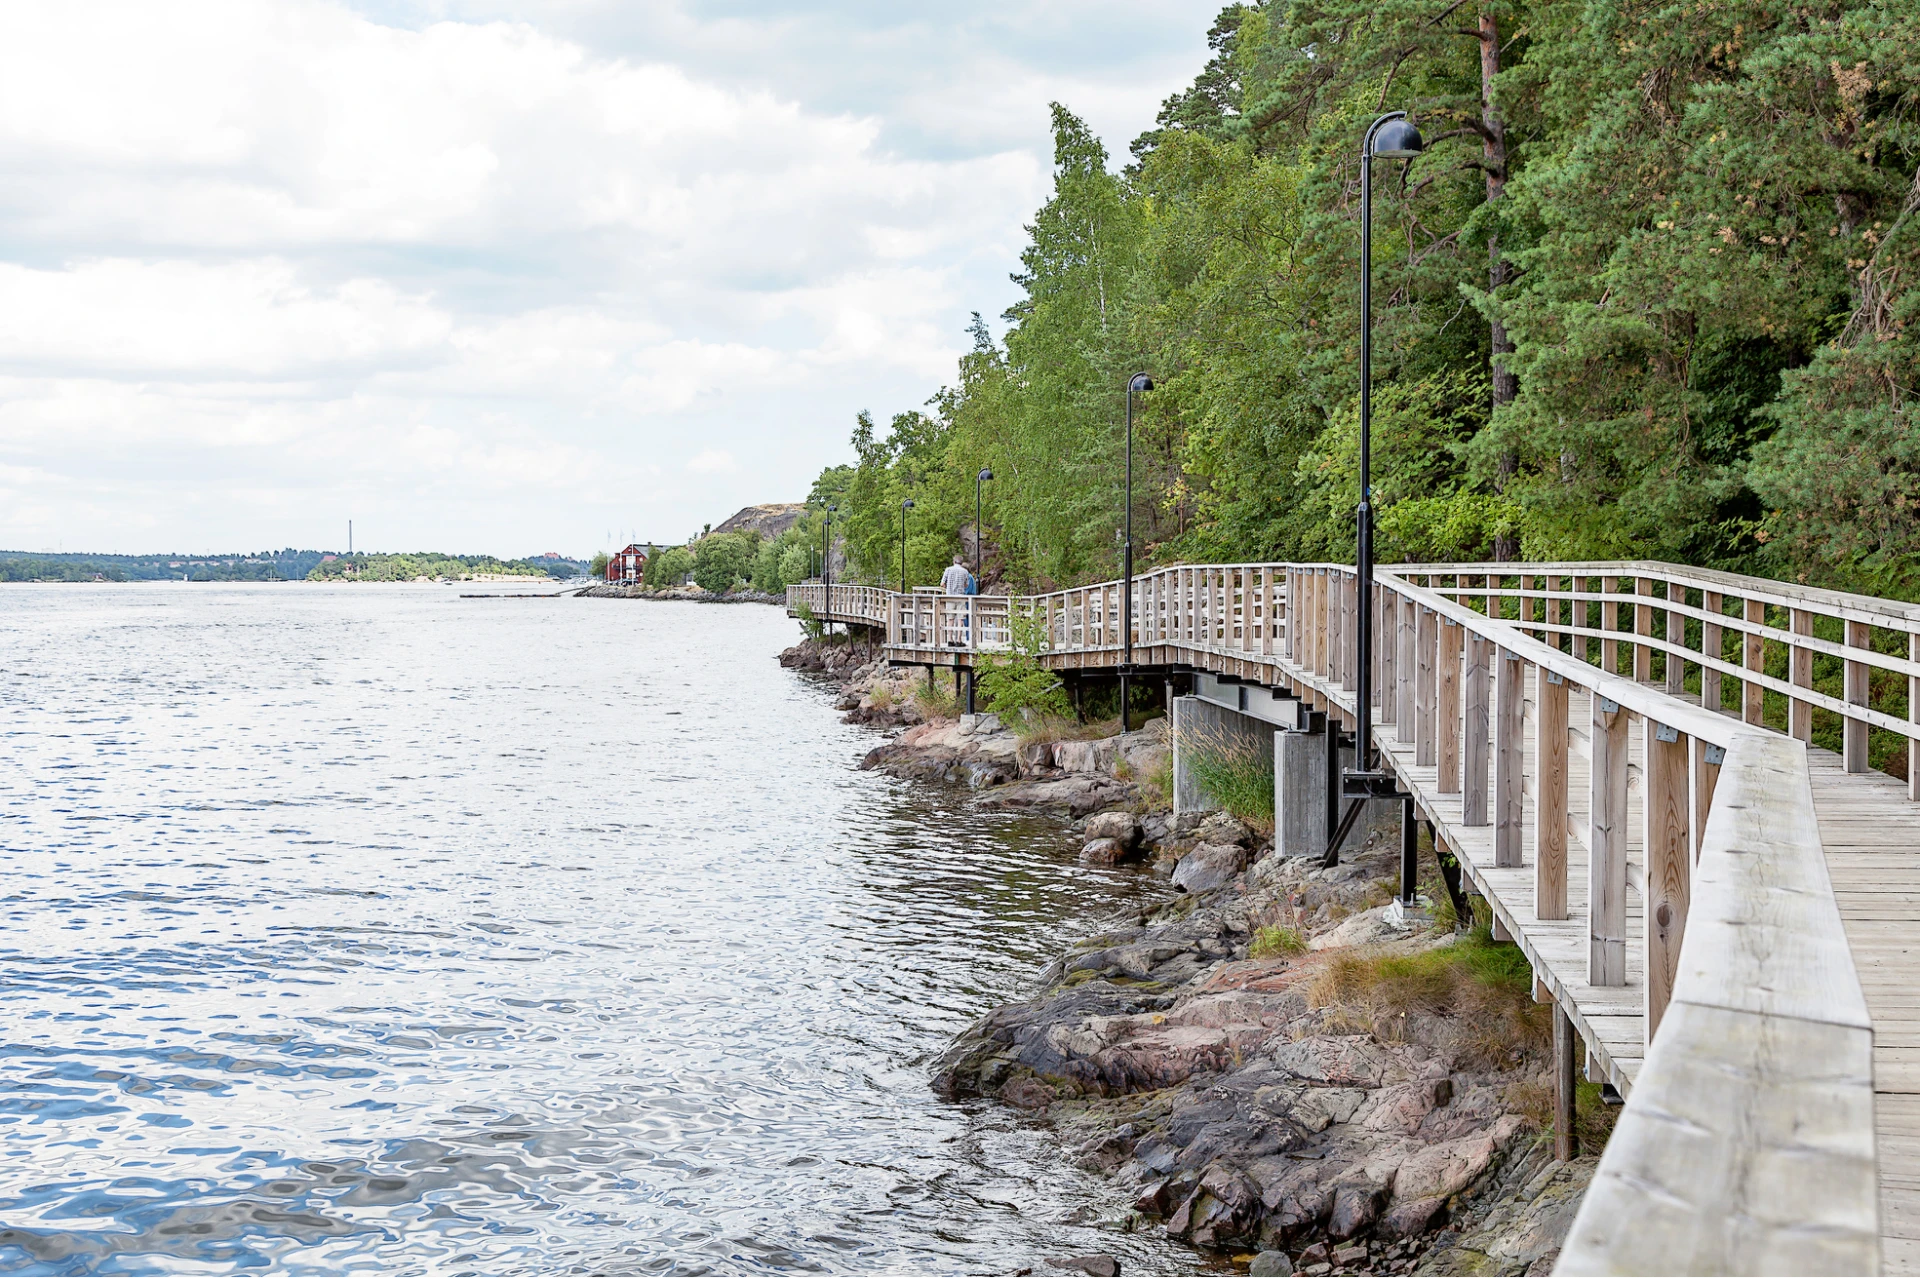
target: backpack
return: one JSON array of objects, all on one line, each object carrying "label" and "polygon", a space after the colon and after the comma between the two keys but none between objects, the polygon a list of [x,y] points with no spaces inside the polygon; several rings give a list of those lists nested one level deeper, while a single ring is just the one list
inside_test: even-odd
[{"label": "backpack", "polygon": [[978,595],[978,585],[977,581],[971,573],[969,572],[963,594],[970,596]]}]

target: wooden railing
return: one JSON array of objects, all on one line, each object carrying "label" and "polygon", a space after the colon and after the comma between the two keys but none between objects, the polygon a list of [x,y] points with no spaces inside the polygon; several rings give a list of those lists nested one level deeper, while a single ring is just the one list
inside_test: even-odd
[{"label": "wooden railing", "polygon": [[[1637,1050],[1600,1054],[1611,1079],[1632,1095],[1562,1262],[1565,1269],[1750,1270],[1762,1267],[1759,1240],[1773,1240],[1788,1270],[1874,1271],[1878,1262],[1870,1027],[1823,862],[1805,746],[1832,716],[1848,773],[1890,762],[1920,799],[1920,607],[1661,563],[1387,566],[1374,583],[1375,740],[1424,810],[1445,811],[1456,838],[1491,842],[1487,867],[1462,859],[1503,927],[1528,954],[1543,990],[1577,1013],[1579,991],[1628,985],[1630,942],[1638,942],[1644,1014]],[[1337,564],[1167,566],[1134,579],[1135,661],[1249,665],[1350,724],[1354,721],[1356,574]],[[886,626],[889,646],[908,653],[1003,648],[1014,615],[1034,618],[1051,657],[1085,666],[1121,651],[1121,584],[1109,582],[1036,596],[972,598],[834,587],[835,617]],[[1585,849],[1584,965],[1556,973],[1527,932],[1570,917],[1574,844]],[[1629,892],[1641,901],[1643,928],[1629,939]],[[1585,762],[1585,793],[1570,795],[1575,762]],[[1652,1243],[1633,1223],[1658,1222]]]}]

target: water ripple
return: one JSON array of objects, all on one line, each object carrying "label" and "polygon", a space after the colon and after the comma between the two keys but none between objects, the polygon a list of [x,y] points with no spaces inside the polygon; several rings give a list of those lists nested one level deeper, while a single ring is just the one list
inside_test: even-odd
[{"label": "water ripple", "polygon": [[852,769],[872,738],[838,723],[825,696],[770,661],[792,628],[775,610],[563,600],[500,607],[440,589],[158,585],[0,590],[7,681],[0,682],[0,963],[0,1268],[32,1273],[552,1271],[658,1274],[1010,1270],[1059,1253],[1113,1251],[1134,1271],[1192,1271],[1198,1260],[1160,1238],[1119,1233],[1109,1189],[1063,1162],[1050,1139],[989,1108],[942,1105],[926,1089],[927,1067],[956,1030],[1024,984],[1053,948],[1150,890],[1132,872],[1079,867],[1045,823],[991,814]]}]

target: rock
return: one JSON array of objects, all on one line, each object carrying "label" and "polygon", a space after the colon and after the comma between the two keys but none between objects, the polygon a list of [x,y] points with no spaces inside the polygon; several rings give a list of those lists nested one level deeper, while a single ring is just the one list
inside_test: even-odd
[{"label": "rock", "polygon": [[1177,862],[1172,877],[1173,883],[1187,893],[1199,893],[1230,883],[1247,865],[1247,852],[1235,844],[1202,844],[1197,846]]},{"label": "rock", "polygon": [[1426,1197],[1410,1201],[1404,1200],[1396,1201],[1380,1221],[1376,1229],[1378,1235],[1390,1240],[1422,1234],[1431,1228],[1444,1213],[1446,1200],[1440,1197]]},{"label": "rock", "polygon": [[1046,1258],[1046,1264],[1060,1270],[1076,1272],[1094,1277],[1115,1277],[1120,1275],[1119,1261],[1110,1255],[1089,1255],[1062,1259]]},{"label": "rock", "polygon": [[1341,1268],[1351,1268],[1362,1265],[1368,1260],[1368,1250],[1365,1244],[1356,1244],[1334,1250],[1330,1258],[1335,1266]]},{"label": "rock", "polygon": [[1296,1265],[1302,1268],[1319,1265],[1328,1264],[1331,1255],[1330,1246],[1324,1242],[1316,1242],[1301,1252],[1296,1259]]},{"label": "rock", "polygon": [[1016,755],[1017,765],[1021,778],[1031,778],[1039,776],[1055,768],[1053,743],[1032,743],[1018,748]]},{"label": "rock", "polygon": [[1065,811],[1079,816],[1112,806],[1127,799],[1131,789],[1110,779],[1082,775],[1062,778],[1021,781],[997,788],[981,797],[979,805],[987,809],[1028,809]]},{"label": "rock", "polygon": [[1256,1255],[1250,1265],[1248,1275],[1255,1277],[1288,1277],[1294,1274],[1292,1261],[1286,1253],[1276,1250],[1263,1250]]},{"label": "rock", "polygon": [[1243,845],[1251,841],[1253,835],[1246,825],[1231,815],[1223,812],[1209,814],[1198,826],[1195,833],[1201,843]]},{"label": "rock", "polygon": [[1330,1238],[1337,1241],[1351,1239],[1373,1225],[1391,1194],[1385,1186],[1370,1182],[1361,1182],[1338,1187],[1335,1192],[1327,1229]]},{"label": "rock", "polygon": [[1368,945],[1400,936],[1399,932],[1386,919],[1387,907],[1378,907],[1350,916],[1333,929],[1312,939],[1308,945],[1314,951]]},{"label": "rock", "polygon": [[1118,840],[1110,838],[1097,838],[1084,843],[1078,860],[1089,865],[1117,865],[1131,859],[1132,852],[1127,845]]},{"label": "rock", "polygon": [[1402,1199],[1445,1198],[1464,1190],[1484,1174],[1508,1143],[1524,1129],[1524,1122],[1517,1116],[1507,1115],[1499,1118],[1490,1129],[1478,1134],[1432,1145],[1414,1154],[1400,1166],[1396,1180],[1397,1193]]},{"label": "rock", "polygon": [[1089,817],[1085,827],[1085,834],[1090,839],[1111,839],[1131,848],[1138,842],[1140,835],[1140,824],[1133,814],[1124,810],[1111,810]]},{"label": "rock", "polygon": [[1115,752],[1114,742],[1111,738],[1094,741],[1065,741],[1054,744],[1054,755],[1057,766],[1068,773],[1101,774],[1111,776]]}]

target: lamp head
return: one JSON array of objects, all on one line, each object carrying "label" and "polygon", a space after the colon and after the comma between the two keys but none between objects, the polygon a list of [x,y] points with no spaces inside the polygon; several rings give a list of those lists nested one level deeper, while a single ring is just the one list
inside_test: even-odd
[{"label": "lamp head", "polygon": [[995,477],[990,468],[982,468],[978,474],[978,480],[982,481],[991,480]]},{"label": "lamp head", "polygon": [[1370,153],[1374,158],[1395,159],[1408,159],[1422,152],[1423,142],[1417,129],[1405,116],[1384,122],[1374,133]]},{"label": "lamp head", "polygon": [[1155,384],[1151,377],[1145,372],[1134,374],[1127,387],[1130,392],[1144,392],[1154,390]]},{"label": "lamp head", "polygon": [[915,502],[911,499],[906,499],[902,501],[902,510],[913,509],[915,506]]}]

